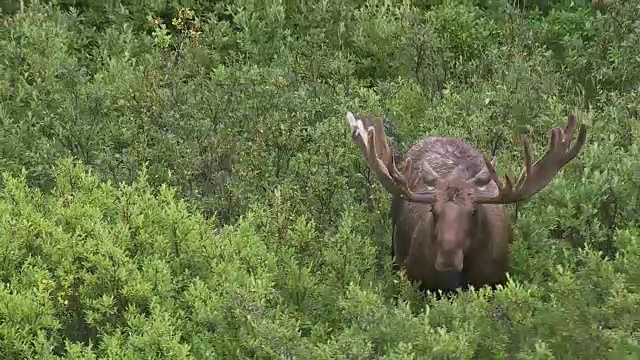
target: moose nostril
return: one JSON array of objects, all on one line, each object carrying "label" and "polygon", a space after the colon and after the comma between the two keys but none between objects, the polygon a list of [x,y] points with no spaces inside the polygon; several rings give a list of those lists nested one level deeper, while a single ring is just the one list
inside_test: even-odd
[{"label": "moose nostril", "polygon": [[454,264],[455,263],[448,262],[446,263],[444,263],[436,264],[436,270],[438,270],[439,272],[458,271],[456,272],[462,271],[462,267],[459,267]]},{"label": "moose nostril", "polygon": [[438,253],[436,259],[435,266],[436,270],[441,271],[451,271],[449,270],[461,271],[463,266],[463,255],[462,251],[458,251],[445,253]]},{"label": "moose nostril", "polygon": [[457,270],[451,263],[436,263],[436,270],[441,271],[439,272],[444,272],[448,271]]}]

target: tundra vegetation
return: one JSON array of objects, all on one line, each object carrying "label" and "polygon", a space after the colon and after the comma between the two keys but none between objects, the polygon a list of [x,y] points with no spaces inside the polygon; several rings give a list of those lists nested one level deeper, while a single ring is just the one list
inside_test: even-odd
[{"label": "tundra vegetation", "polygon": [[[586,359],[638,359],[640,323],[640,127],[640,4],[636,1],[513,1],[509,0],[437,1],[343,0],[311,1],[9,0],[1,3],[0,54],[0,253],[0,358],[5,359]],[[391,265],[390,196],[364,163],[345,119],[346,112],[385,116],[385,131],[397,150],[404,153],[419,139],[435,135],[456,137],[488,153],[497,133],[505,136],[497,154],[497,173],[517,173],[522,167],[521,133],[532,139],[534,159],[545,153],[550,129],[563,123],[571,112],[588,128],[588,139],[581,151],[545,188],[524,203],[506,206],[514,228],[508,281],[495,290],[477,287],[441,298],[421,292]]]}]

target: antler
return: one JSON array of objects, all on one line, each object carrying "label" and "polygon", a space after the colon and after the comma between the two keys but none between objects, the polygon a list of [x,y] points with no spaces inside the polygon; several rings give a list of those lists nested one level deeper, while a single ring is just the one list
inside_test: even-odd
[{"label": "antler", "polygon": [[[353,140],[358,146],[369,167],[375,174],[377,178],[387,191],[408,201],[423,203],[432,203],[435,196],[431,193],[415,193],[410,190],[407,181],[411,172],[411,160],[407,159],[404,164],[404,169],[401,173],[396,166],[394,158],[386,140],[386,135],[383,128],[382,120],[378,118],[361,120],[361,119],[356,120],[351,112],[348,112],[346,116],[351,128],[351,135]],[[435,182],[438,176],[430,167],[426,166],[424,170],[428,182]]]},{"label": "antler", "polygon": [[556,176],[559,171],[579,153],[586,140],[586,127],[581,124],[577,141],[571,146],[573,132],[576,126],[575,116],[571,114],[564,129],[556,126],[552,131],[548,150],[536,163],[532,164],[532,154],[530,142],[526,136],[522,136],[525,158],[525,166],[515,186],[509,176],[505,174],[505,181],[498,177],[494,167],[485,154],[483,154],[487,172],[490,178],[495,181],[499,189],[498,196],[477,196],[475,202],[480,203],[506,204],[522,201],[534,195],[546,186]]}]

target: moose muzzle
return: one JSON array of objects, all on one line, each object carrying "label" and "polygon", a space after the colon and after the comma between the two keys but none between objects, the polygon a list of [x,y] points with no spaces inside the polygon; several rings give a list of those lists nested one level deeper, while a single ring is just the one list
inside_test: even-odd
[{"label": "moose muzzle", "polygon": [[439,251],[436,257],[435,266],[436,270],[441,272],[448,271],[461,271],[463,267],[463,258],[464,258],[462,249],[456,249],[448,251]]}]

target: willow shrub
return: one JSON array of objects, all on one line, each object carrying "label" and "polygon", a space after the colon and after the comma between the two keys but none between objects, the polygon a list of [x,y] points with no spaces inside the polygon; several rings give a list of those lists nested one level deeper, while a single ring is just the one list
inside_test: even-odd
[{"label": "willow shrub", "polygon": [[[556,3],[543,15],[513,8],[510,1],[493,1],[484,9],[466,2],[431,5],[374,1],[326,1],[319,4],[283,2],[194,2],[192,10],[159,0],[145,8],[127,3],[85,1],[74,8],[66,1],[33,1],[24,14],[3,15],[0,38],[0,170],[6,173],[0,195],[0,357],[5,358],[403,358],[632,358],[638,353],[640,178],[638,62],[640,51],[636,20],[640,12],[634,2],[614,2],[606,13]],[[523,154],[516,135],[526,133],[533,138],[535,155],[542,155],[551,129],[573,111],[589,129],[587,145],[547,188],[511,212],[517,237],[511,249],[511,283],[494,293],[481,288],[443,300],[421,296],[390,267],[389,197],[367,169],[350,137],[345,112],[384,114],[393,143],[401,152],[427,133],[456,136],[488,151],[496,135],[503,133],[497,159],[500,173],[520,170]]]},{"label": "willow shrub", "polygon": [[[366,238],[365,214],[352,204],[336,214],[336,230],[322,234],[306,215],[283,218],[290,204],[274,202],[271,208],[255,207],[235,225],[218,229],[165,186],[156,191],[147,183],[145,171],[132,185],[113,186],[70,160],[56,165],[55,186],[49,195],[27,186],[23,176],[6,176],[0,200],[1,291],[0,326],[2,358],[30,357],[117,358],[289,357],[304,358],[429,356],[462,358],[515,355],[619,358],[637,353],[638,345],[633,336],[638,320],[638,226],[624,228],[611,235],[616,248],[616,258],[605,258],[592,245],[574,249],[558,244],[545,229],[552,228],[557,219],[581,219],[571,211],[573,200],[589,222],[590,203],[579,199],[602,185],[602,175],[573,188],[559,179],[558,190],[544,197],[543,203],[528,211],[531,215],[518,223],[519,237],[514,250],[514,280],[493,294],[485,289],[462,294],[450,300],[420,299],[403,279],[375,273],[375,244]],[[598,226],[577,230],[587,243],[598,245]],[[638,205],[638,199],[623,185],[621,197]],[[569,200],[569,206],[551,205]],[[588,152],[586,158],[598,157]]]}]

